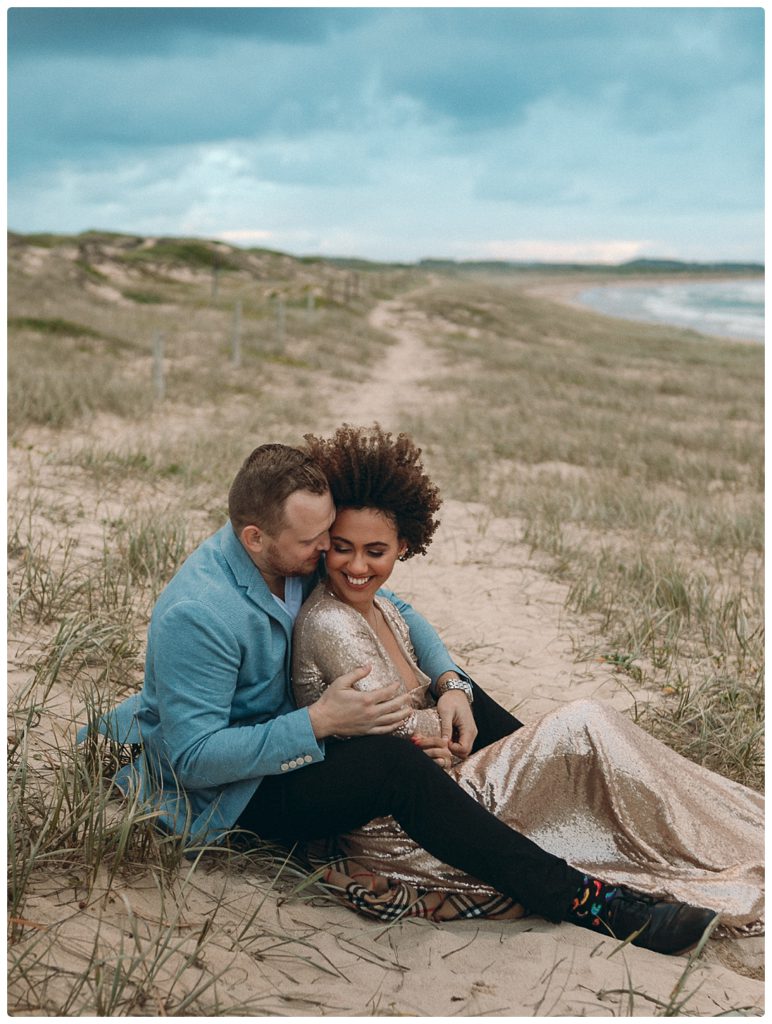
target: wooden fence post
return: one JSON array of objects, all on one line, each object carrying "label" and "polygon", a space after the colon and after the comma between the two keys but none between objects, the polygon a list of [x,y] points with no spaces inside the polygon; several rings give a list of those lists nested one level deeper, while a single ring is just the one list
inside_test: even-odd
[{"label": "wooden fence post", "polygon": [[285,326],[285,305],[283,296],[279,295],[277,298],[277,313],[276,330],[277,348],[278,352],[284,352]]},{"label": "wooden fence post", "polygon": [[241,364],[241,320],[242,304],[240,299],[236,299],[234,307],[234,311],[232,337],[232,345],[231,360],[232,364],[235,368],[239,368]]},{"label": "wooden fence post", "polygon": [[156,331],[153,340],[153,378],[154,392],[156,400],[162,401],[165,396],[164,357],[164,340],[163,335],[160,331]]}]

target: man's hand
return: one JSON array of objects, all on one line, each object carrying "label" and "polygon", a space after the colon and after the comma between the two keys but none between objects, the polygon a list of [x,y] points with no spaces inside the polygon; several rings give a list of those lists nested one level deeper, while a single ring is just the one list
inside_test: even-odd
[{"label": "man's hand", "polygon": [[458,690],[448,690],[438,699],[437,708],[440,716],[442,737],[447,739],[450,752],[460,758],[465,758],[469,755],[478,732],[470,704],[465,694]]},{"label": "man's hand", "polygon": [[449,742],[448,737],[415,733],[410,738],[411,742],[417,746],[442,767],[447,768],[451,766],[452,762],[452,756],[449,747]]},{"label": "man's hand", "polygon": [[354,688],[354,684],[368,675],[372,668],[368,665],[352,671],[334,680],[315,703],[311,704],[308,709],[312,727],[317,740],[333,735],[347,736],[390,733],[411,714],[410,708],[405,706],[405,695],[400,693],[400,683],[372,691],[359,691]]}]

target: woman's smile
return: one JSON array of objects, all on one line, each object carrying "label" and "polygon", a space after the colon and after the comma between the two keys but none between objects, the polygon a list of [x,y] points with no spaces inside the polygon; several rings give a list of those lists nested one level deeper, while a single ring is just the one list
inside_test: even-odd
[{"label": "woman's smile", "polygon": [[372,576],[368,576],[356,578],[344,573],[346,580],[351,587],[360,588],[367,585],[373,577]]}]

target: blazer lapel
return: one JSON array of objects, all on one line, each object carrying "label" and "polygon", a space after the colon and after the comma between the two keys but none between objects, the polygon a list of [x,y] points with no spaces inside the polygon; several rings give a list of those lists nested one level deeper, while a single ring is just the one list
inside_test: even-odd
[{"label": "blazer lapel", "polygon": [[231,524],[227,523],[222,529],[220,548],[235,578],[237,585],[246,589],[247,596],[267,614],[278,621],[289,635],[291,635],[292,625],[290,617],[275,600],[257,567],[252,561],[233,531]]}]

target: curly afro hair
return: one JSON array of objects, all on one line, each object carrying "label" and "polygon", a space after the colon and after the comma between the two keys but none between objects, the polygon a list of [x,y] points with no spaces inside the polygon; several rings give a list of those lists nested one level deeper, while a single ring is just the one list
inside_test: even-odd
[{"label": "curly afro hair", "polygon": [[309,434],[304,435],[308,452],[321,468],[327,478],[335,505],[340,509],[376,509],[389,517],[396,527],[399,538],[408,546],[401,560],[425,553],[439,524],[434,514],[440,508],[441,500],[438,489],[425,473],[420,457],[421,451],[406,434],[400,433],[396,439],[377,424],[370,428],[358,428],[344,423],[331,438],[325,439]]}]

